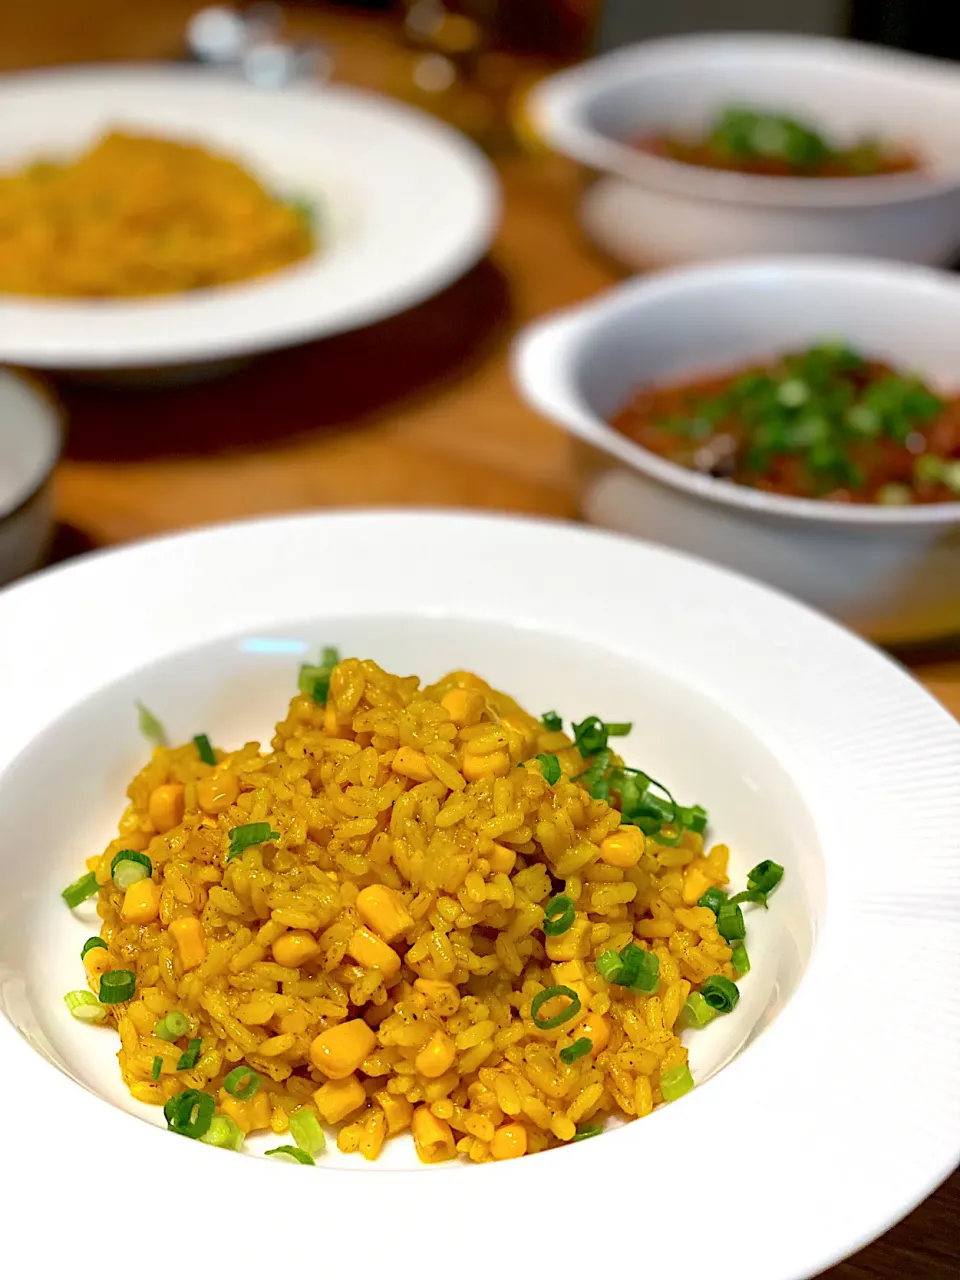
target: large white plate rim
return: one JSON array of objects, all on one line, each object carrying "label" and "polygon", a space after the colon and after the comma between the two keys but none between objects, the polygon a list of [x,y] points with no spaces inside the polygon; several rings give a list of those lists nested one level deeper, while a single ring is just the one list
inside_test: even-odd
[{"label": "large white plate rim", "polygon": [[[531,1161],[458,1170],[455,1177],[392,1172],[360,1182],[231,1158],[173,1138],[105,1105],[37,1057],[6,1020],[0,1018],[0,1078],[7,1096],[30,1104],[8,1110],[6,1178],[29,1193],[4,1242],[26,1262],[43,1220],[65,1221],[90,1209],[90,1163],[104,1163],[116,1187],[128,1176],[144,1212],[157,1186],[186,1192],[173,1233],[186,1258],[251,1276],[267,1249],[281,1248],[291,1271],[362,1249],[364,1269],[413,1279],[454,1258],[460,1274],[519,1276],[544,1263],[585,1274],[606,1251],[614,1263],[669,1264],[675,1276],[786,1280],[815,1273],[904,1215],[955,1167],[960,1149],[960,1014],[952,984],[960,938],[960,791],[960,729],[936,703],[882,655],[804,607],[728,572],[660,548],[551,522],[423,514],[351,513],[253,522],[205,530],[89,557],[0,593],[0,770],[60,711],[131,669],[208,640],[308,614],[302,565],[324,564],[324,616],[402,613],[473,616],[556,629],[656,663],[722,698],[774,751],[807,799],[827,854],[827,914],[808,972],[786,1010],[742,1058],[680,1104],[608,1136]],[[45,1237],[44,1253],[78,1276],[100,1274],[105,1256],[68,1231]],[[683,610],[658,609],[658,637],[638,625],[647,610],[621,586],[641,569],[647,591],[690,603]],[[139,1247],[140,1213],[109,1223],[110,1250],[123,1258]],[[360,564],[381,565],[388,546],[392,565],[417,558],[417,575],[386,574],[373,593],[364,588]],[[578,566],[592,568],[597,608],[583,611],[565,590]],[[242,561],[249,581],[270,583],[270,592],[235,593],[230,574],[211,570]],[[173,606],[195,587],[204,591],[203,614]],[[145,580],[134,631],[128,589]],[[719,1156],[732,1140],[742,1153],[730,1168]],[[488,1210],[512,1203],[517,1207],[498,1223]],[[192,1213],[189,1199],[202,1186],[203,1213]],[[82,628],[95,607],[98,628]],[[764,666],[772,645],[780,665]]]}]

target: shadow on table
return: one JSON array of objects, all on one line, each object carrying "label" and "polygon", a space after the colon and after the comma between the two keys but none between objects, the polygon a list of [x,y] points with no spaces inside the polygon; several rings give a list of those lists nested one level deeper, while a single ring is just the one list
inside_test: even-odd
[{"label": "shadow on table", "polygon": [[211,455],[274,444],[308,434],[343,432],[466,375],[509,328],[512,309],[508,281],[493,263],[486,259],[449,289],[409,311],[365,329],[257,358],[233,375],[199,384],[135,389],[60,380],[58,390],[71,422],[65,456],[80,461],[121,461]]}]

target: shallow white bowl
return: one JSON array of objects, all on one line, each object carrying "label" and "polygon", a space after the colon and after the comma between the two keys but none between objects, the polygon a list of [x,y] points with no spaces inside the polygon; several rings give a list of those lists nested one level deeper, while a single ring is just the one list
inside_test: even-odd
[{"label": "shallow white bowl", "polygon": [[701,475],[657,457],[607,424],[640,386],[723,370],[836,337],[866,354],[924,374],[945,391],[960,392],[956,345],[960,326],[960,279],[923,268],[846,259],[803,260],[786,258],[681,269],[629,282],[582,305],[531,326],[516,344],[515,379],[527,401],[570,433],[576,442],[583,514],[593,522],[696,552],[790,592],[881,641],[895,643],[930,639],[960,630],[960,502],[896,508],[785,498]]},{"label": "shallow white bowl", "polygon": [[[0,594],[0,1041],[0,1087],[13,1100],[3,1123],[19,1210],[5,1221],[4,1249],[14,1271],[33,1259],[41,1230],[45,1262],[81,1280],[102,1274],[104,1252],[81,1232],[48,1229],[104,1207],[89,1188],[91,1167],[109,1171],[109,1188],[132,1188],[133,1203],[109,1221],[110,1250],[153,1280],[170,1271],[164,1250],[142,1250],[142,1210],[166,1187],[176,1206],[169,1243],[197,1272],[260,1277],[281,1252],[288,1271],[311,1275],[317,1259],[403,1280],[421,1280],[455,1258],[458,1276],[526,1280],[554,1248],[565,1269],[589,1275],[599,1254],[618,1272],[637,1262],[637,1237],[609,1214],[615,1187],[628,1188],[650,1230],[642,1241],[643,1266],[685,1280],[703,1280],[703,1240],[721,1241],[741,1210],[750,1225],[709,1261],[715,1280],[793,1280],[811,1275],[890,1225],[948,1173],[960,1151],[960,1014],[953,996],[960,909],[951,888],[958,876],[960,728],[898,668],[843,630],[753,583],[666,550],[567,525],[467,516],[357,513],[220,527],[86,558]],[[553,1153],[507,1164],[418,1166],[402,1140],[374,1167],[332,1151],[313,1171],[225,1153],[163,1133],[157,1111],[132,1102],[118,1081],[113,1032],[72,1023],[60,997],[79,982],[79,947],[96,917],[65,910],[57,892],[114,830],[125,782],[144,758],[131,700],[141,696],[179,738],[204,730],[223,743],[265,732],[294,687],[298,661],[325,642],[431,678],[450,666],[473,666],[532,706],[633,719],[625,753],[709,808],[714,835],[732,843],[734,880],[762,856],[781,860],[787,875],[768,912],[750,914],[752,969],[736,1012],[691,1040],[698,1090],[647,1119]]]},{"label": "shallow white bowl", "polygon": [[198,142],[233,155],[278,194],[307,197],[318,210],[319,251],[308,260],[254,281],[171,296],[126,300],[50,300],[0,296],[0,361],[73,370],[149,368],[224,360],[360,327],[405,309],[442,288],[471,266],[488,247],[498,216],[499,195],[492,169],[476,148],[452,129],[391,99],[346,88],[260,90],[204,68],[148,66],[57,70],[0,77],[0,170],[13,169],[38,156],[73,156],[113,126]]},{"label": "shallow white bowl", "polygon": [[61,414],[52,397],[37,384],[9,370],[0,370],[0,585],[37,568],[49,544],[53,527],[53,507],[50,481],[61,450],[62,438]]},{"label": "shallow white bowl", "polygon": [[[867,254],[929,264],[947,263],[960,247],[960,135],[953,123],[960,110],[960,74],[954,65],[850,42],[808,37],[740,34],[681,37],[650,41],[612,53],[544,80],[530,97],[534,123],[552,146],[604,175],[586,194],[581,210],[585,229],[605,250],[626,263],[642,268],[749,254],[786,252]],[[631,139],[663,129],[694,131],[705,126],[720,107],[734,102],[808,118],[832,137],[849,141],[870,133],[915,147],[927,161],[926,172],[856,179],[771,178],[712,171],[644,154],[629,144]]]}]

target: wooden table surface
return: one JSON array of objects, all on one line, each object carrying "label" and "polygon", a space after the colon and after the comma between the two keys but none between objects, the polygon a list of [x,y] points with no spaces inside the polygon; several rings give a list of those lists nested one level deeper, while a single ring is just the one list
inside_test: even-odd
[{"label": "wooden table surface", "polygon": [[[490,256],[446,292],[402,316],[357,333],[268,356],[222,381],[164,390],[121,390],[65,383],[58,389],[69,415],[69,440],[58,478],[59,555],[202,523],[270,512],[368,505],[409,505],[482,508],[576,518],[575,483],[566,438],[521,404],[511,386],[507,356],[510,338],[521,324],[552,309],[585,298],[617,279],[617,272],[581,242],[574,215],[581,180],[574,166],[549,155],[512,154],[499,159],[505,204],[502,227]],[[34,0],[30,6],[4,6],[0,67],[114,57],[155,57],[176,54],[189,0],[97,0],[78,21],[72,0]],[[960,1275],[960,1179],[959,1173],[887,1236],[827,1273],[836,1280],[931,1280]],[[381,90],[399,82],[408,55],[380,21],[318,14],[297,16],[299,23],[329,38],[337,49],[339,78]],[[918,676],[955,714],[960,714],[960,661],[950,649],[909,662]]]}]

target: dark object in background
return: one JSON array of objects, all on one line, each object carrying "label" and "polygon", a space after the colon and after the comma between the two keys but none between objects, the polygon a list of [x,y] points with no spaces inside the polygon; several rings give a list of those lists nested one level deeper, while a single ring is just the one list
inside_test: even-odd
[{"label": "dark object in background", "polygon": [[806,34],[843,35],[847,20],[847,0],[781,0],[775,7],[766,0],[671,0],[670,4],[642,3],[638,0],[603,0],[598,42],[599,50],[603,51],[648,38],[673,35],[733,31],[796,32]]},{"label": "dark object in background", "polygon": [[850,9],[849,34],[857,39],[940,58],[960,60],[960,14],[955,5],[939,0],[851,0]]}]

